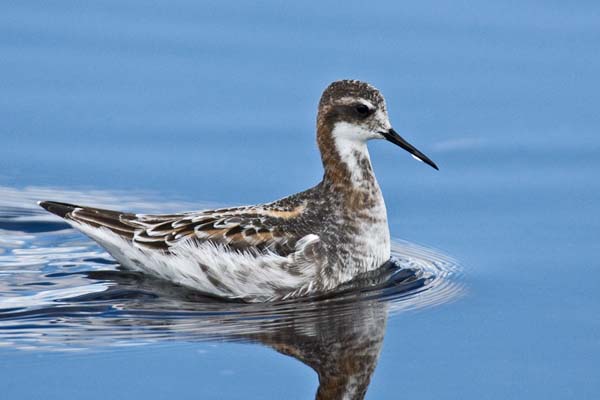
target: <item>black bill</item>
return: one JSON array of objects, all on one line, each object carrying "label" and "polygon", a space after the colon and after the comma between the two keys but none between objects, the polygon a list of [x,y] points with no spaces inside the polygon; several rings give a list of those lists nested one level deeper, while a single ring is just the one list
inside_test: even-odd
[{"label": "black bill", "polygon": [[399,146],[410,153],[412,156],[420,161],[425,163],[437,170],[439,170],[436,164],[425,155],[409,143],[398,134],[394,129],[390,129],[389,131],[380,133],[385,137],[385,139]]}]

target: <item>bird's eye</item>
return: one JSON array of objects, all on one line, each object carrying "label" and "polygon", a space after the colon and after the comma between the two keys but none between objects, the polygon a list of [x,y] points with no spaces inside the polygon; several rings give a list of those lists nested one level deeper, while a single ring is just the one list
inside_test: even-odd
[{"label": "bird's eye", "polygon": [[356,112],[361,116],[364,117],[370,114],[370,108],[363,104],[360,104],[355,107]]}]

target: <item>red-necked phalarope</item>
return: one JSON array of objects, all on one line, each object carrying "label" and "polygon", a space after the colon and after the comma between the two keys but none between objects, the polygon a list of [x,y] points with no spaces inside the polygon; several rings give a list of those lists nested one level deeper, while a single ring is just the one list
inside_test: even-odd
[{"label": "red-necked phalarope", "polygon": [[403,148],[419,160],[437,169],[436,164],[397,134],[389,122],[384,98],[377,89],[366,83],[353,80],[343,80],[332,83],[324,92],[319,103],[317,122],[317,140],[324,168],[324,179],[313,188],[270,203],[248,206],[163,215],[133,214],[48,201],[39,202],[43,208],[61,217],[99,243],[124,267],[146,272],[201,291],[222,297],[243,299],[247,301],[263,301],[293,297],[330,290],[360,274],[381,266],[390,256],[390,237],[384,200],[372,168],[366,142],[371,139],[385,139]]}]

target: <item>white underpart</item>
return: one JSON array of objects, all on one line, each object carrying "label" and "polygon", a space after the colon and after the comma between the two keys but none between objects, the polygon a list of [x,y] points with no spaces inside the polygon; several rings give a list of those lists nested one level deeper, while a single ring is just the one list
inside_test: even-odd
[{"label": "white underpart", "polygon": [[[377,268],[389,259],[391,251],[390,246],[390,236],[385,203],[377,181],[374,175],[370,179],[364,174],[369,173],[360,167],[359,162],[361,158],[366,158],[370,163],[370,157],[367,145],[367,140],[382,137],[376,132],[367,131],[364,127],[344,122],[340,122],[335,125],[332,133],[334,138],[336,148],[342,160],[347,166],[351,175],[351,183],[357,191],[368,191],[369,195],[375,196],[376,200],[373,207],[364,211],[368,217],[360,226],[360,232],[348,246],[352,248],[352,253],[363,255],[363,265],[358,267],[364,271]],[[340,281],[345,281],[352,278],[351,276],[339,276]],[[388,126],[387,117],[381,113]],[[340,225],[346,221],[339,221]],[[343,274],[344,270],[339,272]]]},{"label": "white underpart", "polygon": [[[150,274],[193,289],[223,297],[244,299],[248,301],[265,301],[273,299],[281,295],[281,290],[310,292],[310,285],[316,275],[316,266],[304,257],[304,250],[319,241],[318,235],[308,235],[301,239],[296,246],[297,251],[286,258],[271,252],[258,255],[253,253],[232,251],[224,246],[207,242],[200,244],[185,241],[172,247],[170,253],[142,248],[104,228],[97,228],[82,224],[68,221],[72,226],[81,231],[99,243],[124,267]],[[296,273],[291,273],[289,268],[292,264],[295,268]]]}]

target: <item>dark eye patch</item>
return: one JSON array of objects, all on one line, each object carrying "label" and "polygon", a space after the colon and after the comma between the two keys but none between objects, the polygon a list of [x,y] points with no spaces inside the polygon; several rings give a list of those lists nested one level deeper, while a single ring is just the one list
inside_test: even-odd
[{"label": "dark eye patch", "polygon": [[367,106],[363,104],[358,104],[354,106],[354,109],[357,115],[358,115],[361,117],[365,117],[371,114],[372,110]]}]

